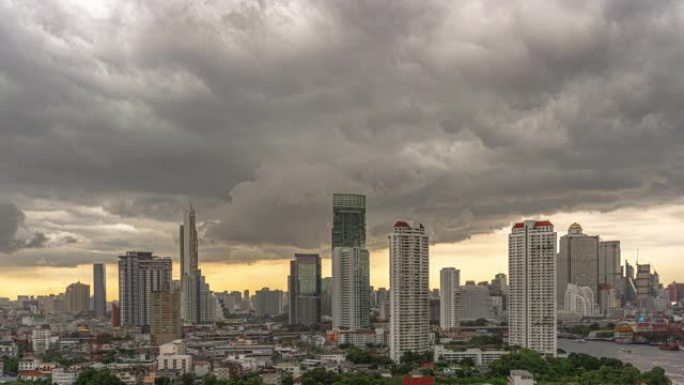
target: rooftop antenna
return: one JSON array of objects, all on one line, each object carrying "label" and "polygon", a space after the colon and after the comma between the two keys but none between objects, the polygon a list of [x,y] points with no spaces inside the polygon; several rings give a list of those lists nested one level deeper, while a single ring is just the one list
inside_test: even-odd
[{"label": "rooftop antenna", "polygon": [[638,267],[639,263],[639,249],[637,248],[636,264]]}]

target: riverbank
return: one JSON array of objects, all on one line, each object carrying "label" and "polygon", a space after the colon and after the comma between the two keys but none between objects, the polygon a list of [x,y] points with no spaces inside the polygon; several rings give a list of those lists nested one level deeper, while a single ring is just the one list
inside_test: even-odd
[{"label": "riverbank", "polygon": [[624,362],[628,362],[643,371],[650,370],[654,367],[658,366],[664,369],[673,382],[673,384],[684,385],[684,351],[669,351],[661,350],[657,347],[646,345],[622,345],[607,341],[588,341],[584,343],[578,343],[572,340],[566,339],[558,339],[558,347],[569,353],[585,353],[593,356],[615,358]]}]

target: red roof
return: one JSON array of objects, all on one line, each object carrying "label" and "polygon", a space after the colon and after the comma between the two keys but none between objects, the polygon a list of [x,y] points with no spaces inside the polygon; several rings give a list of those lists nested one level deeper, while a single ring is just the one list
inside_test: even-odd
[{"label": "red roof", "polygon": [[407,222],[403,221],[397,221],[394,225],[395,229],[397,227],[407,228],[411,228],[410,227]]},{"label": "red roof", "polygon": [[513,225],[513,229],[522,228],[524,228],[524,223],[522,222],[518,222],[520,223],[517,223]]},{"label": "red roof", "polygon": [[435,383],[435,378],[433,377],[414,377],[406,376],[403,380],[403,385],[434,385]]},{"label": "red roof", "polygon": [[535,222],[534,228],[535,227],[552,226],[554,225],[549,221],[547,220],[543,221],[539,221]]}]

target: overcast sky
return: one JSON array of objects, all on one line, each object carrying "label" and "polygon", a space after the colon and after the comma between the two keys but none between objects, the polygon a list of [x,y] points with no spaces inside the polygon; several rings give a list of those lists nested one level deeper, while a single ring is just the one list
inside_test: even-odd
[{"label": "overcast sky", "polygon": [[[295,250],[329,252],[332,192],[355,192],[369,195],[368,238],[379,259],[392,224],[397,218],[422,221],[438,249],[471,246],[474,239],[497,239],[496,250],[487,241],[466,255],[506,254],[505,233],[512,222],[527,217],[552,217],[565,227],[576,215],[585,219],[584,228],[609,231],[615,236],[640,232],[627,249],[653,243],[648,227],[669,225],[662,247],[679,246],[684,208],[684,5],[679,1],[610,0],[550,0],[469,1],[426,0],[214,1],[168,0],[123,1],[0,0],[0,265],[7,271],[33,272],[100,261],[112,262],[127,249],[146,249],[177,258],[177,226],[189,201],[197,208],[202,237],[200,261],[249,270],[272,263],[282,268]],[[661,269],[680,272],[679,263],[660,258]],[[486,274],[506,271],[505,259],[497,261]]]}]

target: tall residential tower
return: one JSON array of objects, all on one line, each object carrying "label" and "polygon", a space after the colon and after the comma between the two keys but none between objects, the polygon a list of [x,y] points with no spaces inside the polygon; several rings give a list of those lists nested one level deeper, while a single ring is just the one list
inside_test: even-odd
[{"label": "tall residential tower", "polygon": [[119,284],[120,318],[122,325],[143,326],[150,326],[151,298],[152,293],[167,290],[171,287],[172,262],[170,258],[161,258],[153,256],[152,252],[138,252],[130,251],[119,257]]},{"label": "tall residential tower", "polygon": [[552,222],[530,220],[514,224],[509,237],[509,345],[531,349],[541,353],[555,356],[557,348],[556,331],[556,236]]},{"label": "tall residential tower", "polygon": [[430,347],[429,304],[429,238],[422,225],[413,229],[407,222],[400,221],[395,223],[392,233],[389,237],[390,265],[390,334],[389,338],[390,358],[395,362],[399,362],[403,354],[408,351],[419,353],[428,351]]},{"label": "tall residential tower", "polygon": [[460,271],[452,267],[447,267],[440,270],[440,325],[441,329],[446,330],[457,327],[461,319],[460,282]]}]

